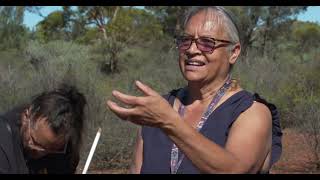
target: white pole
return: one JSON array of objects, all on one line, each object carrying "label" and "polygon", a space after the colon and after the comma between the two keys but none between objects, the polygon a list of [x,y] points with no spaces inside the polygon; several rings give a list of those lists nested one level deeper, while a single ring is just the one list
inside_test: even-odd
[{"label": "white pole", "polygon": [[82,174],[86,174],[87,171],[91,161],[93,155],[98,142],[101,134],[101,128],[99,128],[93,143],[92,147],[91,147],[89,155],[85,164],[85,166],[83,170]]}]

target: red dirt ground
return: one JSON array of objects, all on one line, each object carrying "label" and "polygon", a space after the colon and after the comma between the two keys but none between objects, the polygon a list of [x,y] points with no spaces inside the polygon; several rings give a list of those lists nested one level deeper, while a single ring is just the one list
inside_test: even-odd
[{"label": "red dirt ground", "polygon": [[303,136],[292,129],[284,129],[283,132],[283,137],[282,141],[283,145],[283,150],[282,155],[280,159],[273,167],[270,172],[273,174],[310,174],[314,173],[319,174],[320,172],[315,170],[315,164],[311,162],[313,161],[313,157],[310,148],[303,138]]}]

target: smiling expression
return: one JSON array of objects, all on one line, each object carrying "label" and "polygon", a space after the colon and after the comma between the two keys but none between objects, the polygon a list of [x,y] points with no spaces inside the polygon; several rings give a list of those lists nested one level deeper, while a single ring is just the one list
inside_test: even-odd
[{"label": "smiling expression", "polygon": [[[193,42],[190,47],[190,48],[183,52],[179,52],[179,63],[181,71],[185,79],[190,82],[196,82],[207,83],[213,80],[218,77],[224,78],[229,72],[230,65],[236,62],[231,58],[231,54],[227,46],[220,46],[219,48],[215,48],[212,53],[206,53],[199,50],[195,42]],[[211,11],[201,11],[196,14],[190,18],[184,30],[184,36],[189,36],[194,38],[205,37],[209,38],[222,39],[230,41],[230,38],[228,37],[224,27],[223,18],[217,12]],[[218,46],[224,43],[220,42],[216,42]]]}]

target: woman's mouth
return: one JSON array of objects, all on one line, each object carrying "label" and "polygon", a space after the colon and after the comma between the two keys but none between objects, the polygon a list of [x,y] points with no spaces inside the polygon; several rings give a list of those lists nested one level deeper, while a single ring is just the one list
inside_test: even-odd
[{"label": "woman's mouth", "polygon": [[202,69],[202,66],[203,68],[206,64],[205,62],[198,60],[194,60],[188,59],[190,60],[185,60],[185,70],[188,71],[198,71]]},{"label": "woman's mouth", "polygon": [[206,64],[202,61],[198,60],[189,60],[191,59],[185,61],[186,66],[187,65],[194,66],[203,66]]}]

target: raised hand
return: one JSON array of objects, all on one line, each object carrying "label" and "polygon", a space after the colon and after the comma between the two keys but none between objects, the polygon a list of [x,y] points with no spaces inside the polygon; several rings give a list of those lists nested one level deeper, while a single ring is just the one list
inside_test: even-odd
[{"label": "raised hand", "polygon": [[123,103],[132,107],[127,108],[122,107],[110,100],[107,101],[107,104],[110,110],[114,112],[117,116],[124,120],[127,120],[139,125],[144,125],[156,127],[160,128],[166,125],[171,122],[179,119],[180,118],[179,114],[175,111],[173,109],[167,101],[160,95],[155,91],[146,85],[136,80],[136,85],[140,91],[141,91],[146,95],[140,97],[124,94],[118,91],[113,91],[112,93],[114,97]]}]

